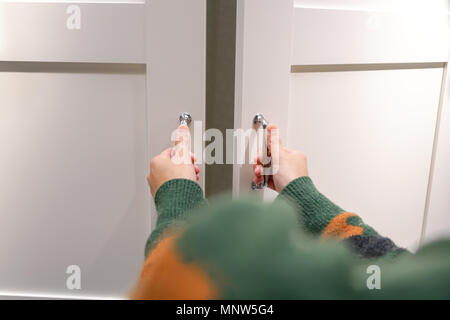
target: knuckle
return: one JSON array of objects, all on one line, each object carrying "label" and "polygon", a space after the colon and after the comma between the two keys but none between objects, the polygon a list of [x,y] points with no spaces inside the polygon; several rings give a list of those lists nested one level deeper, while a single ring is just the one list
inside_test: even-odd
[{"label": "knuckle", "polygon": [[158,162],[158,158],[156,157],[155,157],[151,159],[150,163],[150,167],[153,168],[156,166],[157,166]]},{"label": "knuckle", "polygon": [[300,151],[299,150],[298,154],[301,159],[306,161],[307,159],[307,158],[306,154]]}]

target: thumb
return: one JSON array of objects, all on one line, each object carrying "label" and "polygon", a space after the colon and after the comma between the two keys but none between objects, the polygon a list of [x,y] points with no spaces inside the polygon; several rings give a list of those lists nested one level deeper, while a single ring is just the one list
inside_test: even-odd
[{"label": "thumb", "polygon": [[185,125],[181,125],[176,129],[175,136],[175,146],[181,143],[181,144],[185,144],[189,142],[190,142],[190,133],[189,128]]},{"label": "thumb", "polygon": [[173,156],[172,155],[173,148],[168,148],[166,149],[162,152],[159,154],[165,158],[169,159]]},{"label": "thumb", "polygon": [[270,154],[281,151],[283,149],[281,139],[279,134],[279,130],[275,124],[269,124],[267,127],[267,146]]},{"label": "thumb", "polygon": [[188,127],[184,125],[180,125],[175,133],[175,137],[174,156],[176,161],[181,161],[179,162],[187,164],[191,163],[191,154],[190,150],[191,142],[191,137],[190,132]]}]

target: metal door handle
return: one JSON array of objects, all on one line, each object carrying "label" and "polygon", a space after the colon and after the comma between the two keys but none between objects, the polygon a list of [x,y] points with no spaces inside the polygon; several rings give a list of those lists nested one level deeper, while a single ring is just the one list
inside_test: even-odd
[{"label": "metal door handle", "polygon": [[180,125],[184,125],[189,126],[192,120],[192,117],[190,113],[184,112],[179,117],[179,119]]},{"label": "metal door handle", "polygon": [[[261,127],[263,130],[263,158],[262,160],[263,166],[266,165],[270,164],[270,158],[266,158],[267,156],[267,130],[268,123],[262,113],[257,113],[259,114],[256,114],[253,120],[253,124],[255,129],[259,129]],[[263,174],[263,180],[261,184],[256,184],[253,180],[252,183],[252,189],[255,190],[262,189],[266,188],[267,184],[266,175]]]}]

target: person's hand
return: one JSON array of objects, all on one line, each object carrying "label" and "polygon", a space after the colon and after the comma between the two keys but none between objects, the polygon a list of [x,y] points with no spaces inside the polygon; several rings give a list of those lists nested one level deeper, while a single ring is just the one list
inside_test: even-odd
[{"label": "person's hand", "polygon": [[180,178],[195,181],[199,181],[199,167],[195,163],[195,157],[190,151],[190,133],[187,126],[181,125],[177,130],[176,134],[175,147],[167,149],[157,156],[152,159],[150,163],[150,173],[147,178],[148,183],[150,187],[153,198],[161,185],[170,180]]},{"label": "person's hand", "polygon": [[[305,154],[296,150],[291,150],[284,147],[283,146],[279,137],[277,127],[273,124],[269,124],[267,128],[267,139],[268,155],[272,157],[271,163],[274,170],[275,171],[273,175],[266,175],[267,186],[278,192],[279,192],[292,181],[303,176],[308,176],[307,162]],[[264,178],[263,171],[262,156],[259,155],[253,167],[254,169],[254,180],[256,184],[261,184]]]}]

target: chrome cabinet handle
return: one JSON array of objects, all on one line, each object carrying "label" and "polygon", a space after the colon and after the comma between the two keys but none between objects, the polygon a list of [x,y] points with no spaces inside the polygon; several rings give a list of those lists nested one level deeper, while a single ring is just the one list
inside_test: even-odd
[{"label": "chrome cabinet handle", "polygon": [[253,121],[254,127],[256,127],[257,128],[260,124],[265,131],[266,127],[267,129],[268,123],[264,117],[262,113],[259,113],[255,115]]},{"label": "chrome cabinet handle", "polygon": [[192,120],[192,117],[190,113],[184,112],[179,117],[179,119],[180,125],[184,125],[189,126]]},{"label": "chrome cabinet handle", "polygon": [[[263,130],[263,157],[262,162],[264,166],[270,165],[270,157],[267,157],[267,130],[268,123],[262,113],[259,113],[254,116],[253,123],[255,129],[257,129],[262,128]],[[252,183],[252,189],[255,190],[263,189],[267,187],[267,184],[266,175],[263,175],[263,180],[261,184],[256,184],[253,180]]]}]

